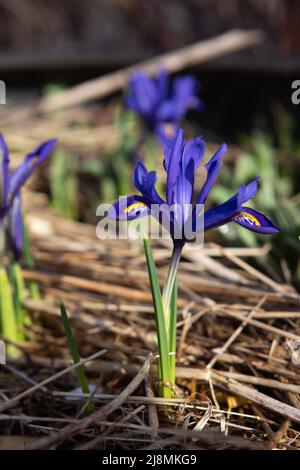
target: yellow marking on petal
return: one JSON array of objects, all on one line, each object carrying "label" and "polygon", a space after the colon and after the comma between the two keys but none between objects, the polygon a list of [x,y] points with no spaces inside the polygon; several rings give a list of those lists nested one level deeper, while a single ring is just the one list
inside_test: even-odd
[{"label": "yellow marking on petal", "polygon": [[261,224],[257,218],[251,214],[247,212],[243,212],[234,218],[238,220],[243,218],[247,220],[248,218],[249,220],[247,221],[254,222],[252,223],[256,226],[261,226]]},{"label": "yellow marking on petal", "polygon": [[125,211],[123,212],[127,213],[135,209],[143,207],[147,207],[148,209],[148,207],[145,203],[141,202],[137,202],[132,204],[123,210]]}]

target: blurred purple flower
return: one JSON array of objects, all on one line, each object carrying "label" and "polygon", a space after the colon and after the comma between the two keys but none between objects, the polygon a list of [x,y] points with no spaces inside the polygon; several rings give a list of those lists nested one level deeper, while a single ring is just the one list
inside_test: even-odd
[{"label": "blurred purple flower", "polygon": [[158,71],[156,78],[152,78],[142,71],[136,72],[129,81],[129,90],[125,100],[126,106],[142,117],[148,131],[153,132],[161,139],[173,136],[188,110],[193,109],[198,111],[203,109],[203,103],[197,95],[201,84],[193,77],[189,75],[185,75],[175,78],[172,84],[170,84],[170,78],[167,72],[162,69]]},{"label": "blurred purple flower", "polygon": [[51,153],[56,143],[54,139],[44,142],[35,150],[27,155],[21,165],[11,174],[9,171],[9,152],[5,140],[0,132],[0,224],[4,223],[6,228],[12,249],[17,257],[20,253],[22,248],[22,228],[23,224],[22,220],[21,201],[21,188],[32,174]]},{"label": "blurred purple flower", "polygon": [[[165,143],[165,152],[164,167],[167,175],[166,188],[166,201],[163,200],[157,192],[155,187],[157,179],[156,171],[148,171],[142,162],[137,162],[133,174],[133,183],[142,195],[133,195],[119,200],[114,204],[109,212],[109,217],[119,220],[131,220],[141,217],[151,215],[157,216],[155,210],[153,215],[153,207],[158,207],[162,209],[162,214],[166,212],[165,208],[176,208],[173,212],[169,211],[169,225],[174,244],[181,245],[188,241],[184,236],[178,240],[174,238],[175,226],[180,226],[180,233],[185,234],[184,225],[190,223],[195,234],[199,228],[205,231],[221,226],[230,222],[234,222],[250,230],[263,234],[277,233],[279,229],[267,217],[255,210],[242,205],[247,201],[255,196],[258,189],[257,177],[248,184],[242,184],[236,194],[224,203],[206,211],[201,215],[199,209],[203,207],[214,184],[222,164],[222,160],[227,150],[227,146],[223,143],[210,160],[204,165],[207,173],[206,180],[201,189],[195,204],[193,204],[194,182],[196,172],[202,161],[205,151],[205,142],[200,136],[185,143],[182,129],[179,129],[174,137]],[[199,217],[204,217],[204,224],[199,224]]]}]

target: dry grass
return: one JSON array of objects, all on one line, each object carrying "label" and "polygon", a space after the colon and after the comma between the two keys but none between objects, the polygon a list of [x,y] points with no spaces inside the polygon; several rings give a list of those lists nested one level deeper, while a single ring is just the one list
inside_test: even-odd
[{"label": "dry grass", "polygon": [[[178,330],[177,395],[173,401],[167,401],[156,397],[155,365],[156,344],[153,311],[143,252],[140,244],[117,240],[98,241],[95,235],[95,227],[67,221],[43,208],[37,208],[28,216],[37,268],[34,272],[24,271],[25,280],[36,279],[43,294],[41,300],[25,300],[25,307],[32,313],[33,321],[27,332],[29,340],[19,346],[23,355],[17,360],[11,361],[0,370],[0,411],[1,431],[0,444],[3,448],[160,449],[166,448],[187,449],[294,449],[300,446],[300,390],[299,359],[293,349],[294,341],[300,341],[300,321],[299,296],[290,286],[280,285],[255,270],[246,261],[244,257],[259,253],[240,249],[225,249],[210,243],[200,252],[185,252],[181,263]],[[58,300],[61,296],[65,301],[90,383],[97,388],[89,397],[73,390],[78,386],[59,315]],[[162,281],[167,272],[170,250],[165,245],[157,245],[154,251]],[[87,402],[92,399],[96,404],[96,412],[90,415],[85,412]]]}]

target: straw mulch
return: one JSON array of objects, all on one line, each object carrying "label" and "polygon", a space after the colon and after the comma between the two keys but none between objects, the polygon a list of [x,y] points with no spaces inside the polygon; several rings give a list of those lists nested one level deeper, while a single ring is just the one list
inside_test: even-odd
[{"label": "straw mulch", "polygon": [[[38,281],[41,293],[41,300],[26,300],[23,305],[32,315],[32,324],[27,327],[28,341],[21,344],[22,355],[0,368],[0,410],[1,430],[0,447],[35,449],[270,449],[295,449],[300,446],[300,373],[300,320],[299,295],[289,286],[278,284],[249,265],[247,257],[261,255],[268,249],[225,249],[213,244],[205,245],[201,251],[185,251],[180,268],[176,399],[167,402],[157,397],[155,324],[150,290],[141,243],[116,240],[97,241],[94,226],[69,222],[47,209],[35,207],[28,216],[36,265],[36,271],[24,271],[24,279]],[[80,392],[59,314],[58,301],[60,297],[65,302],[91,388],[91,396],[85,396]],[[162,282],[167,273],[170,248],[162,244],[156,244],[154,252]],[[88,414],[85,407],[91,399],[96,405],[95,413]]]}]

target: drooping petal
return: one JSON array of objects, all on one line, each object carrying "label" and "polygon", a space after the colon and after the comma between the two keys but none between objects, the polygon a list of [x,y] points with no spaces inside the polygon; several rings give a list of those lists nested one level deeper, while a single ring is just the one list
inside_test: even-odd
[{"label": "drooping petal", "polygon": [[7,200],[9,185],[9,152],[6,143],[2,134],[0,134],[0,209],[4,210],[7,204]]},{"label": "drooping petal", "polygon": [[19,191],[15,196],[9,210],[7,220],[7,226],[8,238],[10,246],[17,260],[19,256],[20,256],[22,252],[23,238],[23,220],[21,206],[21,195]]},{"label": "drooping petal", "polygon": [[163,199],[159,195],[155,187],[157,180],[157,176],[155,171],[148,172],[147,168],[145,166],[140,160],[136,164],[133,174],[133,184],[141,193],[144,196],[154,204],[160,204],[164,203]]},{"label": "drooping petal", "polygon": [[17,169],[12,175],[10,179],[9,196],[10,204],[13,199],[20,189],[21,187],[32,174],[43,162],[51,153],[56,143],[56,139],[52,139],[43,143],[34,151],[26,156],[24,161]]},{"label": "drooping petal", "polygon": [[151,202],[146,198],[142,196],[136,195],[131,196],[119,198],[119,200],[114,203],[111,208],[108,212],[108,217],[115,220],[124,221],[128,221],[136,219],[142,217],[150,215],[151,206]]},{"label": "drooping petal", "polygon": [[222,159],[227,151],[227,145],[223,143],[210,160],[206,163],[205,167],[207,171],[207,177],[205,182],[200,192],[199,196],[197,200],[197,204],[203,204],[205,203],[209,193],[215,182],[222,164]]},{"label": "drooping petal", "polygon": [[209,210],[204,213],[204,229],[205,231],[225,224],[232,220],[241,211],[241,207],[243,203],[250,199],[254,197],[257,191],[258,187],[257,178],[256,178],[247,185],[243,184],[240,187],[237,193],[231,198],[224,203],[216,207]]},{"label": "drooping petal", "polygon": [[233,217],[232,221],[252,231],[263,234],[271,234],[279,232],[279,228],[275,226],[275,224],[268,218],[264,215],[257,211],[251,208],[247,207],[242,207],[240,212],[235,216]]}]

